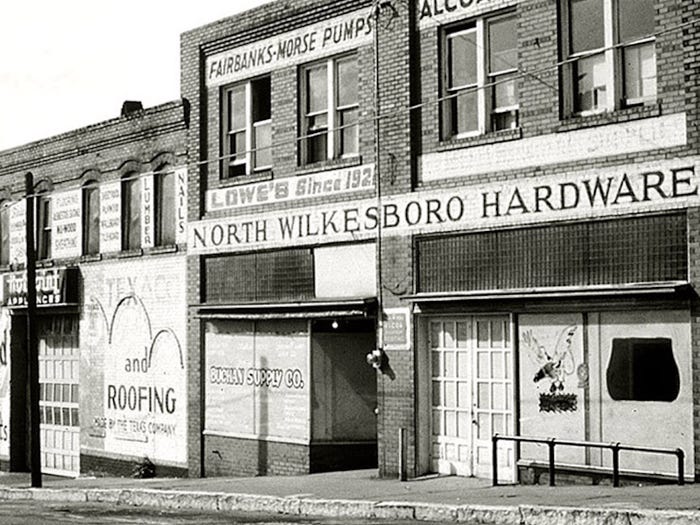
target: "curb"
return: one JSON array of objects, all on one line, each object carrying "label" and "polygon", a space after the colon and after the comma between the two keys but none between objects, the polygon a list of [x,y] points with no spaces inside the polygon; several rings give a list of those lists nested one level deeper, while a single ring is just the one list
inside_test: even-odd
[{"label": "curb", "polygon": [[452,522],[487,525],[654,525],[662,524],[681,525],[700,525],[700,511],[557,507],[533,505],[504,506],[460,505],[402,502],[381,502],[362,500],[318,499],[262,495],[166,490],[126,489],[21,489],[0,487],[0,500],[57,502],[96,503],[177,510],[279,514],[291,516],[397,520],[410,521]]}]

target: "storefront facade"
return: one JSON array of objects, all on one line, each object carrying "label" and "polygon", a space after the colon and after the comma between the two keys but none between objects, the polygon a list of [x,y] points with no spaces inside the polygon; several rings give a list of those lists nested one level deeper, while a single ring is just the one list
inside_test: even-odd
[{"label": "storefront facade", "polygon": [[187,162],[183,152],[187,110],[185,102],[175,102],[152,108],[129,111],[127,105],[120,118],[1,153],[2,199],[0,218],[3,292],[1,313],[3,338],[0,383],[1,434],[0,467],[19,472],[29,468],[28,364],[26,358],[26,205],[24,173],[33,173],[37,256],[37,329],[39,364],[39,401],[42,472],[58,475],[105,474],[130,475],[134,469],[151,461],[158,475],[187,473],[186,390],[186,261],[184,256],[187,200]]}]

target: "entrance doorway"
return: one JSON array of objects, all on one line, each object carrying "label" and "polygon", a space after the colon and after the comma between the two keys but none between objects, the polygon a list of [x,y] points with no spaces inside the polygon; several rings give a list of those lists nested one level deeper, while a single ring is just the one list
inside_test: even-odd
[{"label": "entrance doorway", "polygon": [[80,472],[79,371],[78,321],[76,316],[51,316],[40,320],[38,328],[39,360],[41,452],[42,469],[45,473],[71,477],[78,476]]},{"label": "entrance doorway", "polygon": [[[434,472],[466,476],[491,477],[491,437],[495,433],[512,435],[514,431],[513,362],[511,323],[509,316],[466,316],[454,318],[437,318],[428,320],[428,333],[430,357],[431,402],[430,406],[431,436],[431,467]],[[514,448],[504,443],[499,446],[499,478],[506,480],[514,477]]]}]

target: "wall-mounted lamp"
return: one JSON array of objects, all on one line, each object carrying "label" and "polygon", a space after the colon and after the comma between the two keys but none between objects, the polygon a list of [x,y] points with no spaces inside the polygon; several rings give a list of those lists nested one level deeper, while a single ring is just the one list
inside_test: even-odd
[{"label": "wall-mounted lamp", "polygon": [[381,370],[386,362],[386,355],[382,348],[378,348],[368,353],[366,357],[367,363],[377,370]]}]

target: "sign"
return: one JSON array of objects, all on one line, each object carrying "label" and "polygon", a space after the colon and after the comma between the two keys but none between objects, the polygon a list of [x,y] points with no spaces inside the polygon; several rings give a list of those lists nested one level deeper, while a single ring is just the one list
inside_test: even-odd
[{"label": "sign", "polygon": [[407,308],[394,308],[385,310],[386,317],[384,323],[384,347],[387,349],[405,349],[409,348],[410,335],[409,328],[410,310]]},{"label": "sign", "polygon": [[176,189],[175,193],[176,225],[176,243],[179,244],[187,242],[187,183],[187,167],[180,167],[175,169],[175,173]]},{"label": "sign", "polygon": [[323,172],[306,176],[292,177],[253,184],[243,185],[206,191],[206,212],[237,209],[249,206],[299,200],[316,197],[335,195],[364,190],[373,190],[375,186],[375,171],[373,163],[354,167]]},{"label": "sign", "polygon": [[208,87],[217,86],[269,72],[275,69],[312,61],[321,57],[344,52],[372,42],[372,22],[369,6],[368,8],[285,33],[208,57],[206,61],[206,83]]},{"label": "sign", "polygon": [[617,124],[613,126],[601,126],[533,137],[443,152],[437,152],[421,155],[419,180],[426,182],[455,178],[465,178],[491,172],[530,168],[563,163],[570,163],[618,155],[687,145],[687,125],[685,113],[679,113]]},{"label": "sign", "polygon": [[189,225],[188,254],[207,254],[289,246],[316,245],[333,242],[347,242],[375,238],[380,228],[383,236],[412,235],[431,232],[458,231],[510,225],[532,224],[546,221],[606,216],[632,211],[657,211],[661,209],[676,209],[699,203],[698,186],[700,171],[700,157],[694,157],[627,167],[613,167],[554,176],[495,182],[432,192],[418,192],[385,198],[379,207],[375,199],[371,199],[238,217],[215,218],[194,223]]},{"label": "sign", "polygon": [[10,263],[15,264],[26,263],[26,200],[23,199],[11,205],[9,210],[10,216]]},{"label": "sign", "polygon": [[58,259],[79,257],[82,253],[82,193],[80,189],[58,193],[51,197],[52,205],[52,258]]},{"label": "sign", "polygon": [[[36,296],[38,306],[78,305],[78,288],[79,270],[75,268],[53,268],[36,270]],[[26,272],[14,272],[3,274],[3,306],[12,307],[27,307],[27,283]]]},{"label": "sign", "polygon": [[205,411],[206,431],[251,438],[272,438],[308,443],[310,435],[310,415],[309,336],[306,322],[297,320],[281,321],[220,321],[207,323],[205,337],[206,366],[205,375]]},{"label": "sign", "polygon": [[490,11],[517,4],[512,0],[416,0],[416,5],[418,16],[419,25],[421,29],[479,14],[487,9]]},{"label": "sign", "polygon": [[144,248],[150,248],[155,245],[154,232],[155,232],[154,223],[155,214],[154,211],[155,208],[154,203],[155,198],[154,189],[154,175],[151,173],[140,176],[141,196],[141,246]]},{"label": "sign", "polygon": [[155,462],[162,461],[184,465],[187,461],[187,414],[185,257],[171,256],[151,261],[135,259],[93,264],[82,268],[84,283],[84,307],[80,323],[81,343],[81,379],[83,384],[90,385],[90,394],[81,396],[82,446],[91,450],[92,454],[118,454],[140,458],[147,456]]},{"label": "sign", "polygon": [[10,451],[10,375],[11,368],[10,359],[11,355],[10,350],[10,327],[11,321],[9,312],[5,309],[0,309],[0,457],[4,459],[9,459]]},{"label": "sign", "polygon": [[105,253],[121,251],[121,181],[113,182],[101,184],[99,188],[100,194],[100,252]]}]

